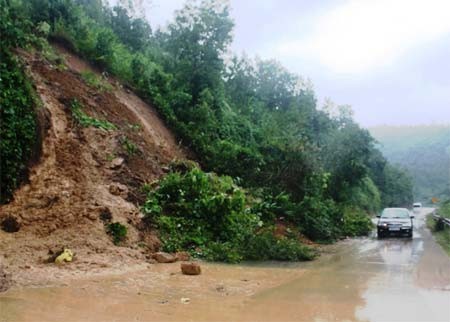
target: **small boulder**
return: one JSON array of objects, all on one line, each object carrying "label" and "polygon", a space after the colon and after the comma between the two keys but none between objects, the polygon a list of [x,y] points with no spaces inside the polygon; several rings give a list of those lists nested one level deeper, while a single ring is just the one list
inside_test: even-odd
[{"label": "small boulder", "polygon": [[124,163],[125,162],[124,158],[120,157],[117,157],[112,160],[110,165],[110,169],[117,169],[121,167]]},{"label": "small boulder", "polygon": [[179,252],[175,253],[175,255],[178,261],[189,261],[190,259],[190,254],[187,252]]},{"label": "small boulder", "polygon": [[127,186],[119,183],[113,183],[109,186],[109,190],[111,194],[125,198],[129,195],[128,194],[129,191]]},{"label": "small boulder", "polygon": [[4,267],[0,264],[0,293],[2,292],[6,292],[12,285],[12,275],[6,272]]},{"label": "small boulder", "polygon": [[177,257],[171,254],[163,252],[158,252],[154,254],[153,257],[157,262],[162,263],[172,263],[177,261]]},{"label": "small boulder", "polygon": [[192,262],[188,262],[190,263],[181,263],[181,270],[183,274],[188,275],[200,275],[201,273],[201,268],[199,264]]}]

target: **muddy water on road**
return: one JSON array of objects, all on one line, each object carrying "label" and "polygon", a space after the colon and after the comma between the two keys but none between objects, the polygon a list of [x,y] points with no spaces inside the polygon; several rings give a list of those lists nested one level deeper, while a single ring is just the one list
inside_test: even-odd
[{"label": "muddy water on road", "polygon": [[203,274],[196,277],[182,276],[177,265],[152,265],[148,270],[106,279],[71,282],[61,287],[13,290],[0,297],[0,321],[218,321],[450,321],[450,260],[433,240],[429,232],[424,229],[424,210],[416,219],[417,230],[412,240],[405,238],[390,238],[379,240],[374,237],[347,241],[330,247],[329,254],[314,262],[294,264],[266,263],[262,264],[232,265],[203,264]]}]

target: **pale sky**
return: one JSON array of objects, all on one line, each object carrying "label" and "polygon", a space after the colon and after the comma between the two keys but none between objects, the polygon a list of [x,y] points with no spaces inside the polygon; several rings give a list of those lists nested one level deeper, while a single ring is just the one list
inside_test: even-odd
[{"label": "pale sky", "polygon": [[[275,58],[291,71],[312,80],[320,103],[327,97],[338,104],[350,104],[354,110],[356,120],[365,127],[383,124],[401,124],[450,123],[450,0],[323,0],[319,1],[297,0],[231,0],[231,14],[235,22],[232,50],[238,53],[245,52],[252,57],[257,55],[264,59]],[[184,0],[154,0],[145,2],[147,6],[146,15],[154,29],[158,26],[163,26],[173,19],[175,10],[183,7]]]}]

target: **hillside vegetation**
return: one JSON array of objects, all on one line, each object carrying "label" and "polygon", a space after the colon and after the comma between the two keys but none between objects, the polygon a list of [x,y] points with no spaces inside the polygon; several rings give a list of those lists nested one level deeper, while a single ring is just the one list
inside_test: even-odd
[{"label": "hillside vegetation", "polygon": [[[142,184],[145,200],[134,200],[144,214],[143,226],[158,228],[163,249],[170,251],[188,250],[199,257],[235,262],[244,259],[269,259],[288,260],[311,259],[315,253],[300,242],[306,237],[314,241],[329,242],[342,237],[367,234],[371,229],[370,215],[384,206],[409,205],[412,201],[412,186],[407,174],[384,159],[368,131],[356,124],[345,107],[330,107],[319,110],[312,86],[273,60],[252,59],[229,54],[233,25],[226,1],[189,1],[165,30],[152,31],[147,21],[132,18],[124,8],[105,8],[100,0],[1,0],[1,35],[9,41],[2,43],[2,51],[13,57],[14,47],[33,48],[64,70],[63,62],[52,56],[48,41],[60,44],[88,60],[101,71],[118,79],[155,107],[183,146],[191,151],[199,165],[186,161],[172,162],[169,174],[159,180]],[[2,98],[2,143],[7,144],[2,160],[12,160],[14,166],[2,163],[2,177],[10,178],[9,188],[2,191],[2,200],[9,201],[30,155],[28,150],[18,156],[14,144],[30,148],[32,140],[23,140],[19,126],[10,129],[3,126],[13,120],[29,131],[34,131],[33,105],[22,100],[24,104],[15,104]],[[72,99],[65,103],[77,123],[85,127],[95,127],[105,131],[123,130],[123,126],[100,120],[83,112],[83,103]],[[139,153],[139,147],[125,137],[118,141],[131,158]],[[83,80],[98,91],[109,91],[94,76],[84,74]],[[18,95],[14,79],[2,79],[12,91],[8,97]],[[29,115],[29,123],[20,123],[16,115],[23,110]],[[26,78],[19,64],[12,64],[6,68],[12,68],[22,79]],[[31,96],[30,92],[23,92],[27,100]],[[117,229],[124,236],[127,230]]]},{"label": "hillside vegetation", "polygon": [[402,127],[382,126],[370,129],[371,134],[380,142],[379,147],[383,153],[391,163],[399,165],[407,170],[410,174],[414,183],[414,196],[416,200],[429,204],[433,197],[437,198],[443,201],[450,197],[450,125],[430,125],[426,126],[416,126]]}]

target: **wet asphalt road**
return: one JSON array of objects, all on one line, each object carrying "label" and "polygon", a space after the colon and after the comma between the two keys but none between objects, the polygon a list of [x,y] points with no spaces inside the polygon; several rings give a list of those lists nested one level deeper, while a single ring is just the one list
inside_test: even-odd
[{"label": "wet asphalt road", "polygon": [[258,316],[267,321],[427,321],[450,321],[450,260],[446,253],[435,242],[431,234],[425,227],[425,215],[433,210],[425,208],[415,215],[414,223],[415,227],[413,239],[394,237],[378,240],[374,231],[371,237],[354,241],[348,244],[345,243],[337,253],[318,263],[312,263],[311,268],[304,276],[287,284],[266,291],[256,295],[254,299],[255,306],[246,312],[247,319],[252,321],[252,316]]}]

